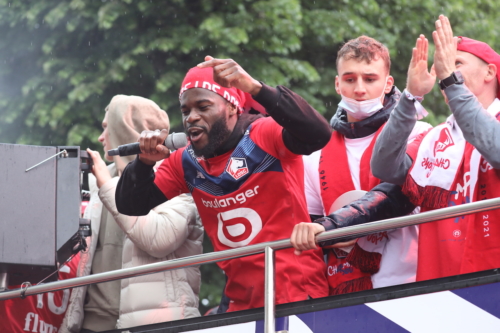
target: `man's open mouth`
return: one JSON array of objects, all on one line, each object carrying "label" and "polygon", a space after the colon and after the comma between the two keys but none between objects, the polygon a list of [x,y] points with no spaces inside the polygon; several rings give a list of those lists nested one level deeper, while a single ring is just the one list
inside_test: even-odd
[{"label": "man's open mouth", "polygon": [[188,131],[189,137],[191,142],[195,142],[199,140],[203,134],[204,133],[204,129],[196,127],[191,127],[193,128],[189,128]]}]

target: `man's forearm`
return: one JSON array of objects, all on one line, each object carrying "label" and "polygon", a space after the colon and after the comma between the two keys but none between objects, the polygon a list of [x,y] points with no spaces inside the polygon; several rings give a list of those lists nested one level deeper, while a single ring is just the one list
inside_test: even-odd
[{"label": "man's forearm", "polygon": [[402,185],[406,178],[407,173],[411,166],[412,162],[410,158],[406,153],[407,143],[409,137],[416,123],[416,109],[413,101],[407,99],[406,97],[402,96],[397,107],[394,110],[384,128],[378,137],[374,147],[371,162],[371,168],[373,175],[383,181],[395,184]]},{"label": "man's forearm", "polygon": [[260,92],[253,98],[262,105],[273,119],[284,128],[283,135],[284,143],[293,153],[307,155],[324,147],[330,139],[331,135],[331,128],[325,118],[307,103],[304,99],[287,88],[282,86],[275,88],[263,84]]},{"label": "man's forearm", "polygon": [[[453,85],[445,89],[445,93],[448,99],[450,108],[453,113],[458,124],[463,133],[465,139],[475,147],[488,163],[489,162],[495,170],[500,168],[500,122],[496,120],[494,116],[488,113],[477,99],[464,84],[459,85]],[[500,112],[500,109],[496,111]]]},{"label": "man's forearm", "polygon": [[126,215],[137,216],[147,215],[151,209],[166,201],[167,199],[154,182],[155,177],[153,167],[146,164],[137,159],[126,166],[117,184],[115,197],[116,199],[116,206],[119,212]]},{"label": "man's forearm", "polygon": [[[362,198],[356,200],[322,219],[316,220],[313,222],[322,224],[326,231],[385,219],[406,215],[413,211],[415,207],[403,193],[400,186],[388,183],[383,183],[378,185],[370,191],[365,194]],[[350,239],[338,239],[321,243],[320,246],[325,246],[349,240]]]}]

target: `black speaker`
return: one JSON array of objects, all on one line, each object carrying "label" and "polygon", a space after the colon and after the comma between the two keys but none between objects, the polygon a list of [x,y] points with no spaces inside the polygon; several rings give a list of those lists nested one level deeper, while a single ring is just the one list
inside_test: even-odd
[{"label": "black speaker", "polygon": [[[73,252],[78,250],[79,243],[84,241],[80,231],[81,180],[82,172],[90,168],[89,158],[86,152],[81,152],[79,147],[52,147],[6,144],[0,144],[0,237],[0,271],[3,283],[11,285],[19,285],[24,282],[37,283],[53,272],[70,257]],[[57,274],[54,274],[48,281],[57,279]]]}]

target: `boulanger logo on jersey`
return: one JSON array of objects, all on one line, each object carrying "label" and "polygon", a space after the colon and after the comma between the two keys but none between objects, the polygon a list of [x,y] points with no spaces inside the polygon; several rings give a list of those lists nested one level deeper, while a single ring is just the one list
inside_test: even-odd
[{"label": "boulanger logo on jersey", "polygon": [[245,158],[231,157],[226,169],[226,172],[230,174],[233,178],[237,180],[249,173],[249,169],[248,169],[246,160]]},{"label": "boulanger logo on jersey", "polygon": [[262,221],[259,215],[255,210],[248,208],[237,208],[232,210],[220,213],[217,215],[218,221],[218,230],[217,235],[220,242],[225,245],[232,248],[248,245],[262,229]]}]

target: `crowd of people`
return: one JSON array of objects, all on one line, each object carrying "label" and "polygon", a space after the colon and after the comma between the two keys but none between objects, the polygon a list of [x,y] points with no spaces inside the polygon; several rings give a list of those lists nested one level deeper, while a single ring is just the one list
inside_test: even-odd
[{"label": "crowd of people", "polygon": [[[485,43],[465,37],[454,37],[449,20],[441,14],[432,35],[435,47],[433,67],[428,69],[428,40],[422,35],[417,39],[408,71],[406,87],[401,93],[390,74],[391,61],[387,47],[373,38],[361,36],[344,44],[337,54],[335,88],[341,99],[337,112],[329,123],[299,95],[284,86],[271,87],[253,78],[235,60],[206,57],[205,61],[190,69],[182,82],[179,96],[183,125],[189,138],[189,146],[171,152],[163,143],[169,132],[169,116],[152,101],[134,96],[115,96],[106,109],[100,141],[106,151],[130,142],[139,141],[142,153],[134,157],[104,156],[112,164],[107,167],[98,152],[88,150],[94,164],[90,182],[91,200],[84,214],[92,221],[92,236],[88,239],[89,249],[80,256],[75,275],[80,276],[200,254],[204,231],[217,251],[290,237],[294,248],[276,252],[276,303],[280,304],[496,268],[500,267],[499,229],[496,225],[500,212],[492,211],[382,232],[354,239],[342,239],[316,244],[315,236],[324,231],[491,198],[500,197],[500,140],[500,55]],[[149,324],[199,316],[198,305],[200,274],[197,266],[73,289],[57,332],[91,332]],[[224,294],[228,312],[264,306],[264,259],[263,254],[218,262],[227,278]],[[433,127],[422,120],[428,113],[422,105],[424,97],[435,86],[436,78],[451,112],[445,123]]]}]

